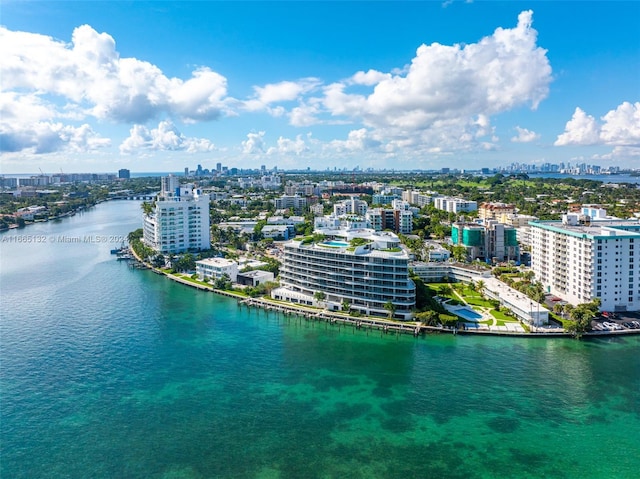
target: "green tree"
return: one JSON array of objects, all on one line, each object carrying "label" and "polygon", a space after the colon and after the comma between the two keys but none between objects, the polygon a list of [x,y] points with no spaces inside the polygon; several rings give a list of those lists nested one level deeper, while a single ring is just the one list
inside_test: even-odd
[{"label": "green tree", "polygon": [[483,280],[479,280],[476,284],[476,289],[484,298],[485,292],[484,294],[484,289],[486,285],[486,284]]},{"label": "green tree", "polygon": [[467,257],[467,251],[465,247],[461,245],[456,245],[458,246],[453,246],[452,250],[452,254],[455,260],[461,262],[462,262],[466,261]]},{"label": "green tree", "polygon": [[595,315],[590,304],[588,303],[579,305],[571,311],[570,317],[573,322],[567,327],[567,331],[571,333],[574,337],[579,338],[586,332],[591,330],[591,322]]},{"label": "green tree", "polygon": [[395,304],[391,301],[389,299],[384,305],[384,309],[388,312],[389,318],[389,319],[393,318],[394,314],[395,314],[396,308]]},{"label": "green tree", "polygon": [[154,204],[149,202],[143,201],[141,204],[141,208],[145,216],[149,216],[153,213],[155,205]]},{"label": "green tree", "polygon": [[214,287],[217,289],[224,290],[228,290],[232,289],[232,283],[230,278],[228,274],[224,273],[221,277],[217,278],[214,282]]},{"label": "green tree", "polygon": [[453,291],[452,287],[450,285],[446,284],[438,287],[438,291],[441,296],[448,296],[452,295]]},{"label": "green tree", "polygon": [[416,318],[426,326],[436,326],[440,324],[440,316],[438,312],[431,310],[422,312],[416,314]]},{"label": "green tree", "polygon": [[129,244],[133,243],[133,241],[137,240],[141,240],[143,236],[143,230],[144,229],[140,228],[129,233],[127,237]]},{"label": "green tree", "polygon": [[157,254],[153,259],[153,265],[157,268],[161,268],[165,266],[165,259],[164,255],[160,254]]},{"label": "green tree", "polygon": [[564,312],[564,306],[563,304],[558,302],[559,303],[555,303],[553,307],[553,312],[558,315],[562,316]]},{"label": "green tree", "polygon": [[324,301],[326,298],[326,293],[325,293],[322,291],[316,291],[314,294],[314,298],[318,301]]},{"label": "green tree", "polygon": [[341,302],[342,311],[346,312],[350,311],[351,307],[351,303],[346,299],[343,299],[342,304]]}]

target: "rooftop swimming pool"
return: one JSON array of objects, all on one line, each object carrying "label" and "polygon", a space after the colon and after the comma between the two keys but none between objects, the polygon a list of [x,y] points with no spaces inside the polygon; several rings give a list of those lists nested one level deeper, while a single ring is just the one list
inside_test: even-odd
[{"label": "rooftop swimming pool", "polygon": [[452,312],[457,315],[469,321],[478,322],[483,320],[483,316],[471,309],[467,308],[462,308],[452,311]]},{"label": "rooftop swimming pool", "polygon": [[324,245],[334,247],[345,247],[349,246],[349,243],[343,241],[339,241],[331,240],[332,241],[327,241],[323,242]]}]

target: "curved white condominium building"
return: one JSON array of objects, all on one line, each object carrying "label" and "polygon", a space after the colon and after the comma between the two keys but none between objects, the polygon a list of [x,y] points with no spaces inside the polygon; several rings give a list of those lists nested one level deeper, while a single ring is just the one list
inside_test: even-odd
[{"label": "curved white condominium building", "polygon": [[[274,298],[336,310],[342,309],[345,303],[349,303],[349,307],[366,315],[389,316],[388,302],[393,303],[393,317],[400,319],[410,319],[415,305],[415,284],[409,279],[408,254],[400,248],[399,238],[394,234],[387,232],[375,232],[369,229],[349,230],[320,229],[315,232],[325,234],[326,240],[314,242],[309,238],[291,241],[284,246],[283,264],[280,270],[281,287],[271,292]],[[321,300],[316,293],[323,293]]]}]

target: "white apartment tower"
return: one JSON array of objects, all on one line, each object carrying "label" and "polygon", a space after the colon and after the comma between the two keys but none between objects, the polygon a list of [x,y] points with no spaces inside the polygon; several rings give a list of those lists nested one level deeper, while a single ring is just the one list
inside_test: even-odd
[{"label": "white apartment tower", "polygon": [[368,210],[368,206],[366,202],[358,199],[354,196],[347,200],[342,201],[334,204],[334,210],[333,214],[336,216],[342,216],[351,214],[356,215],[364,216]]},{"label": "white apartment tower", "polygon": [[205,250],[210,248],[209,194],[202,194],[201,190],[190,184],[180,186],[177,178],[171,175],[162,179],[162,186],[160,194],[155,199],[154,211],[150,214],[144,216],[143,239],[145,244],[160,253],[178,253],[189,251]]},{"label": "white apartment tower", "polygon": [[617,220],[592,222],[588,216],[575,214],[566,214],[561,221],[530,221],[532,248],[532,267],[537,280],[541,282],[547,291],[560,297],[575,305],[589,301],[593,298],[600,298],[602,311],[640,311],[640,227],[640,223],[636,221]]}]

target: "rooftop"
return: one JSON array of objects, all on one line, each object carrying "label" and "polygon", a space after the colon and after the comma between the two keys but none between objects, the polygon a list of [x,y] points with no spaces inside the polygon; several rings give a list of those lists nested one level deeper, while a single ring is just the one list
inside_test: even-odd
[{"label": "rooftop", "polygon": [[200,264],[219,267],[224,267],[231,266],[238,263],[234,261],[222,258],[208,258],[196,261],[196,264]]},{"label": "rooftop", "polygon": [[640,237],[640,222],[636,220],[601,220],[596,222],[584,223],[575,225],[565,224],[561,221],[557,220],[555,221],[530,221],[529,225],[574,236],[588,238],[596,238],[605,239],[609,237],[621,238],[622,237]]}]

